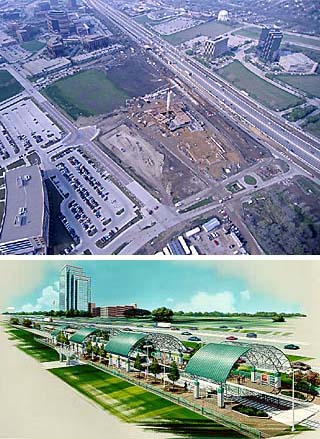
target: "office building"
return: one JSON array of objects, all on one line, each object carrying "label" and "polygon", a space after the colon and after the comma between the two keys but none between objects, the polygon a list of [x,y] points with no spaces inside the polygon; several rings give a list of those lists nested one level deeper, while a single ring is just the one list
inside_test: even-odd
[{"label": "office building", "polygon": [[259,56],[263,61],[268,62],[274,62],[279,60],[280,48],[281,43],[283,35],[279,28],[263,28],[261,32],[259,41],[257,49]]},{"label": "office building", "polygon": [[37,164],[30,166],[23,166],[10,170],[5,173],[5,205],[0,234],[0,254],[7,255],[43,255],[47,252],[49,229],[49,212],[47,194],[45,187],[42,180],[42,174]]},{"label": "office building", "polygon": [[137,305],[136,304],[126,305],[104,306],[97,307],[95,303],[89,303],[88,306],[88,310],[90,314],[94,317],[110,317],[108,318],[115,317],[124,317],[126,311],[132,309],[136,309]]},{"label": "office building", "polygon": [[107,36],[100,34],[96,34],[94,35],[89,35],[84,37],[82,41],[83,41],[83,48],[89,51],[97,50],[105,47],[109,45],[109,40]]},{"label": "office building", "polygon": [[59,11],[55,10],[56,11],[50,11],[47,15],[47,23],[48,29],[50,33],[57,33],[63,35],[68,35],[70,32],[70,23],[69,18],[67,12],[63,11]]},{"label": "office building", "polygon": [[60,36],[56,36],[51,38],[50,38],[47,43],[47,49],[48,53],[51,58],[55,58],[62,57],[64,54],[65,47],[64,46],[63,40]]},{"label": "office building", "polygon": [[59,309],[63,311],[75,310],[82,311],[88,311],[88,306],[91,301],[91,278],[85,274],[83,268],[69,265],[64,265],[60,272],[59,287]]},{"label": "office building", "polygon": [[205,43],[204,51],[204,55],[208,58],[216,58],[224,54],[228,51],[228,36],[223,36],[213,39],[208,39]]}]

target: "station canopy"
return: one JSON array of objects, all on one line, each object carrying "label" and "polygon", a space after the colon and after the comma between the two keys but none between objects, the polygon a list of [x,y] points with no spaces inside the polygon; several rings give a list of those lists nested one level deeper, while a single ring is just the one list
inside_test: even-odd
[{"label": "station canopy", "polygon": [[60,327],[59,327],[53,330],[50,335],[53,337],[57,337],[62,331],[68,328],[68,326],[62,326]]},{"label": "station canopy", "polygon": [[105,346],[105,351],[114,354],[126,357],[128,357],[134,352],[147,345],[151,346],[152,349],[164,352],[181,353],[185,352],[187,350],[179,339],[169,334],[163,334],[151,332],[150,333],[134,332],[121,332],[120,334],[113,336]]},{"label": "station canopy", "polygon": [[96,328],[82,328],[78,330],[77,331],[77,332],[72,335],[69,340],[70,342],[82,344],[88,336],[89,336],[93,334],[98,331]]},{"label": "station canopy", "polygon": [[217,383],[225,383],[230,373],[233,366],[240,357],[244,357],[251,366],[265,371],[276,372],[287,371],[290,367],[289,361],[282,351],[272,346],[237,342],[230,343],[209,343],[197,351],[190,360],[185,370],[186,373],[197,378],[202,378]]}]

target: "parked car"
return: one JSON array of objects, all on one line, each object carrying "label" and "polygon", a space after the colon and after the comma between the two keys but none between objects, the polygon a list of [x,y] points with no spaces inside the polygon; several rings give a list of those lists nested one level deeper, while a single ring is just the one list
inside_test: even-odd
[{"label": "parked car", "polygon": [[190,341],[201,341],[201,338],[200,338],[196,336],[192,336],[187,339]]},{"label": "parked car", "polygon": [[300,361],[296,361],[296,362],[291,363],[291,367],[294,369],[299,369],[305,371],[310,370],[311,368],[311,366],[307,364]]},{"label": "parked car", "polygon": [[230,341],[234,340],[237,340],[238,338],[234,336],[229,336],[225,338],[227,339],[225,340],[232,340]]},{"label": "parked car", "polygon": [[251,338],[257,338],[257,334],[252,332],[250,332],[246,334],[246,337]]},{"label": "parked car", "polygon": [[301,348],[300,347],[296,345],[292,344],[287,344],[289,345],[285,345],[284,348],[285,349],[293,350],[297,350]]}]

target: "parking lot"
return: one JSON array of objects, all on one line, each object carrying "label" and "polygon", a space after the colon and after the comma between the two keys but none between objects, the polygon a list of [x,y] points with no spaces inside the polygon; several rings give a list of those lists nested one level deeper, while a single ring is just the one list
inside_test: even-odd
[{"label": "parking lot", "polygon": [[104,242],[108,241],[116,232],[133,219],[135,218],[137,206],[118,188],[110,178],[110,175],[93,161],[82,148],[70,148],[54,154],[51,158],[59,172],[61,176],[52,178],[54,184],[67,199],[64,203],[64,214],[68,222],[76,225],[76,229],[80,235],[89,238],[93,237],[95,241],[100,238]]},{"label": "parking lot", "polygon": [[1,109],[0,114],[3,125],[16,145],[21,145],[27,153],[32,149],[45,148],[61,139],[63,132],[35,105],[31,99],[24,99],[13,104],[8,107]]}]

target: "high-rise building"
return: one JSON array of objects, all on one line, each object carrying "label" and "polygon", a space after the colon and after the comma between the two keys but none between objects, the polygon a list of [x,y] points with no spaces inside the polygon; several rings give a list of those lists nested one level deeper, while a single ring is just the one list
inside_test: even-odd
[{"label": "high-rise building", "polygon": [[91,278],[85,274],[83,268],[69,265],[64,265],[60,272],[59,287],[59,309],[65,311],[72,310],[70,309],[81,311],[88,311],[88,305],[91,300]]},{"label": "high-rise building", "polygon": [[50,33],[57,33],[63,35],[68,35],[70,32],[70,24],[71,26],[67,12],[54,10],[47,13],[47,23],[48,29]]},{"label": "high-rise building", "polygon": [[259,41],[257,49],[259,54],[260,58],[266,62],[274,62],[279,60],[280,51],[279,51],[283,35],[280,29],[275,27],[271,28],[263,28],[261,32]]},{"label": "high-rise building", "polygon": [[204,55],[209,58],[216,58],[224,54],[228,51],[228,36],[223,36],[213,39],[208,39],[205,43],[204,51]]}]

